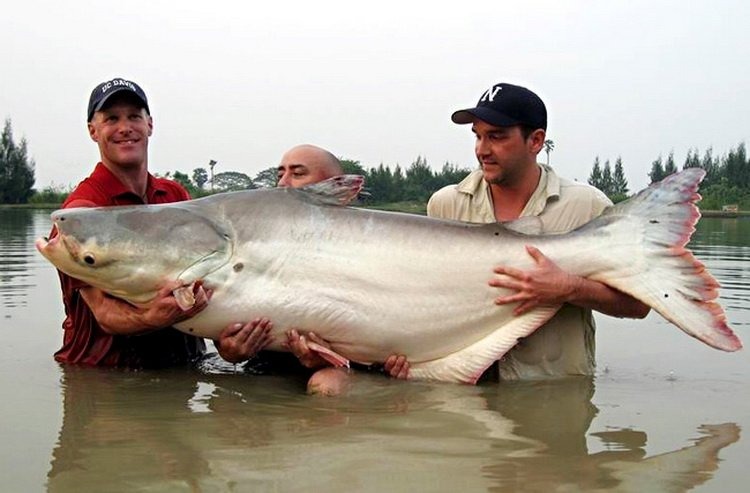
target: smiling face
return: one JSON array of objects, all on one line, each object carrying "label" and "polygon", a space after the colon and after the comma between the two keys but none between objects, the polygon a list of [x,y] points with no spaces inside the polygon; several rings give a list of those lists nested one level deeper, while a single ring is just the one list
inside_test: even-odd
[{"label": "smiling face", "polygon": [[148,142],[153,130],[152,120],[145,108],[132,99],[124,95],[121,97],[113,95],[111,103],[101,110],[95,113],[88,125],[90,136],[98,145],[102,162],[111,169],[116,168],[128,169],[147,166],[147,156]]},{"label": "smiling face", "polygon": [[472,125],[472,130],[475,135],[475,153],[483,171],[485,181],[491,184],[505,186],[515,186],[529,170],[534,168],[536,164],[536,156],[540,152],[546,133],[541,129],[534,130],[528,137],[524,137],[521,126],[500,127],[494,126],[476,118]]}]

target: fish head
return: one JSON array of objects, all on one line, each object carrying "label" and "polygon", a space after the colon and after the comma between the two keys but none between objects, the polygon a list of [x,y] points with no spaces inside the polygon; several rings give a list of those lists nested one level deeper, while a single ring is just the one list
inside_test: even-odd
[{"label": "fish head", "polygon": [[199,211],[178,203],[159,205],[65,209],[52,213],[52,220],[57,234],[50,239],[42,238],[35,242],[40,253],[58,269],[68,275],[81,280],[114,296],[136,303],[146,302],[153,298],[160,288],[168,284],[190,285],[227,263],[232,253],[232,237],[229,230]]}]

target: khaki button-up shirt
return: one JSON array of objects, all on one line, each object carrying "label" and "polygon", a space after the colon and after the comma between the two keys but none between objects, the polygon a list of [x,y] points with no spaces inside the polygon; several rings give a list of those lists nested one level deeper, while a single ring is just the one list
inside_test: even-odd
[{"label": "khaki button-up shirt", "polygon": [[[595,367],[595,325],[591,310],[565,304],[554,317],[530,336],[524,339],[498,362],[500,379],[528,379],[575,375],[592,375]],[[602,192],[586,184],[566,180],[557,176],[550,167],[540,164],[542,171],[538,185],[522,212],[520,217],[535,216],[541,220],[542,233],[547,234],[565,233],[582,225],[599,215],[611,202]],[[485,181],[481,169],[476,169],[458,184],[445,187],[432,195],[427,207],[427,214],[432,217],[480,223],[496,222],[489,186]],[[503,258],[497,258],[498,265],[503,264]]]}]

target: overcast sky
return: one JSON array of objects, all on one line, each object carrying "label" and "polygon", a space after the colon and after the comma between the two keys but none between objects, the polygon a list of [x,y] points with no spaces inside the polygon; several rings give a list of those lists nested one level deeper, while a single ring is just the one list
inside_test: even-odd
[{"label": "overcast sky", "polygon": [[75,184],[88,174],[98,159],[98,151],[86,132],[86,106],[91,89],[106,78],[123,77],[138,81],[148,95],[155,127],[150,146],[150,169],[156,173],[177,170],[189,173],[213,159],[219,162],[214,171],[241,171],[251,176],[276,163],[287,148],[300,143],[314,143],[369,167],[381,164],[406,167],[420,155],[436,170],[447,162],[474,168],[473,138],[468,127],[450,123],[451,111],[473,106],[486,88],[501,81],[525,85],[541,95],[549,110],[548,137],[556,142],[550,163],[565,177],[586,181],[596,156],[613,161],[621,155],[632,191],[645,186],[652,160],[673,152],[680,168],[690,147],[723,155],[750,135],[750,100],[744,92],[750,87],[750,4],[743,0],[590,2],[586,1],[361,2],[297,1],[234,2],[222,1],[48,1],[23,0],[4,7],[0,23],[0,117],[11,118],[16,138],[26,137],[36,165],[37,186]]}]

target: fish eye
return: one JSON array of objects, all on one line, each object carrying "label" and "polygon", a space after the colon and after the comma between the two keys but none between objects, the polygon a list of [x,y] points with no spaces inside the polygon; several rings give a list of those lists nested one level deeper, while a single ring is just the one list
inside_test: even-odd
[{"label": "fish eye", "polygon": [[83,259],[85,263],[92,266],[95,265],[96,261],[95,257],[91,253],[88,253],[84,254]]}]

